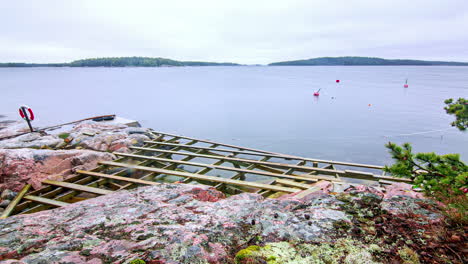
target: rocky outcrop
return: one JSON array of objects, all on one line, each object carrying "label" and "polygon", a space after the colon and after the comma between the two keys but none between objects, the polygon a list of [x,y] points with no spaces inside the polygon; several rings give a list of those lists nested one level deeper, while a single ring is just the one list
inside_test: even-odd
[{"label": "rocky outcrop", "polygon": [[[151,140],[151,135],[148,129],[128,127],[124,125],[90,121],[85,121],[74,125],[65,126],[59,129],[25,134],[16,137],[0,140],[0,191],[7,189],[18,191],[27,183],[31,183],[34,189],[40,188],[40,182],[45,179],[63,180],[77,169],[89,170],[95,167],[98,161],[115,159],[114,155],[108,153],[113,151],[128,152],[131,145],[143,145],[145,140]],[[24,132],[25,128],[24,122],[9,122],[3,121],[0,125],[0,136],[9,136]]]},{"label": "rocky outcrop", "polygon": [[[0,141],[0,149],[27,148],[49,148],[53,149],[60,148],[64,148],[68,149],[79,148],[101,151],[114,151],[129,152],[129,147],[133,145],[142,145],[145,140],[150,140],[149,129],[129,127],[125,125],[111,124],[89,121],[85,121],[72,126],[64,126],[62,129],[43,132],[28,133],[17,137],[6,139]],[[16,134],[24,130],[24,125],[15,122],[5,128],[3,135],[8,136]]]},{"label": "rocky outcrop", "polygon": [[321,192],[298,199],[291,197],[284,199],[266,199],[257,194],[241,194],[225,198],[222,193],[204,185],[163,184],[158,186],[144,187],[129,191],[121,191],[61,208],[28,215],[14,216],[0,221],[0,259],[7,263],[207,263],[389,263],[419,263],[418,245],[430,243],[430,236],[442,218],[435,205],[429,201],[408,196],[398,196],[388,197],[357,188],[346,193],[335,195]]},{"label": "rocky outcrop", "polygon": [[82,122],[69,131],[69,137],[71,140],[70,145],[82,147],[82,148],[100,151],[109,151],[130,152],[129,147],[133,145],[143,145],[145,140],[150,140],[149,129],[128,127],[125,125],[113,125],[94,122]]},{"label": "rocky outcrop", "polygon": [[37,189],[41,187],[41,181],[45,179],[62,180],[72,173],[77,169],[83,169],[88,170],[94,168],[99,160],[111,160],[115,158],[113,154],[105,152],[101,152],[89,150],[62,150],[32,149],[25,148],[23,149],[0,149],[0,191],[6,189],[10,189],[18,192],[26,183],[32,184],[33,188]]}]

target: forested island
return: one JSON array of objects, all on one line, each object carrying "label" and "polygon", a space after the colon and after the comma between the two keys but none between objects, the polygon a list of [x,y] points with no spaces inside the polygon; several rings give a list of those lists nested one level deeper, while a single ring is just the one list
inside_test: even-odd
[{"label": "forested island", "polygon": [[346,57],[323,57],[304,60],[300,60],[279,62],[269,64],[269,66],[366,66],[364,65],[371,66],[390,65],[401,66],[405,65],[422,66],[468,66],[468,62],[458,62],[436,61],[411,60],[403,59],[388,59],[369,57],[352,57],[348,56]]},{"label": "forested island", "polygon": [[[164,58],[138,57],[108,57],[106,58],[94,58],[78,60],[67,63],[0,63],[0,67],[169,67],[192,66],[241,66],[241,64],[226,62],[219,63],[217,62],[190,61],[180,61]],[[419,60],[393,59],[395,60],[369,57],[323,57],[312,59],[278,62],[268,64],[268,66],[367,66],[393,65],[396,66],[400,65],[425,66],[468,66],[468,62],[427,61]],[[255,66],[262,66],[257,64]]]},{"label": "forested island", "polygon": [[0,67],[161,67],[184,66],[237,66],[240,64],[230,63],[205,62],[197,61],[180,61],[163,58],[137,57],[114,57],[110,58],[95,58],[78,60],[68,63],[0,63]]}]

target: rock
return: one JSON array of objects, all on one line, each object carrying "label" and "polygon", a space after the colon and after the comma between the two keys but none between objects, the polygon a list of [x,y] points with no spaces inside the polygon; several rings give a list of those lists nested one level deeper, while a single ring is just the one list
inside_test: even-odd
[{"label": "rock", "polygon": [[[405,220],[399,213],[387,215],[380,205],[393,203],[397,196],[388,201],[376,194],[367,192],[344,193],[339,196],[323,193],[307,199],[266,199],[260,195],[244,193],[227,198],[220,192],[208,186],[181,184],[163,184],[155,186],[142,187],[129,191],[125,190],[52,210],[26,215],[14,216],[0,221],[0,259],[14,259],[27,263],[92,263],[128,263],[139,259],[149,263],[338,263],[379,263],[398,258],[392,263],[398,263],[400,256],[394,253],[401,249],[408,238],[402,236],[401,241],[392,237],[392,241],[387,243],[387,230],[398,229],[403,236],[402,221],[417,221],[416,229],[410,226],[412,240],[420,242],[425,231],[435,227],[431,224],[417,224],[426,220],[424,213]],[[412,202],[413,210],[425,209],[424,202],[405,195],[405,202]],[[383,229],[375,219],[380,217],[386,221],[399,217],[395,227],[390,221]],[[405,258],[413,253],[405,249]]]},{"label": "rock", "polygon": [[137,128],[131,128],[124,125],[114,125],[96,122],[82,122],[74,127],[70,132],[70,134],[73,139],[70,144],[84,148],[100,151],[107,151],[130,152],[129,147],[133,145],[143,145],[145,140],[150,140],[150,138],[144,134],[148,131],[147,129]]},{"label": "rock", "polygon": [[10,203],[12,201],[8,200],[2,200],[0,203],[0,207],[2,208],[6,208]]},{"label": "rock", "polygon": [[11,200],[15,198],[17,194],[17,193],[11,190],[7,189],[5,189],[1,194],[1,199],[4,200]]},{"label": "rock", "polygon": [[149,129],[138,127],[129,127],[125,129],[125,132],[128,134],[144,134],[148,133]]},{"label": "rock", "polygon": [[14,135],[21,133],[28,132],[29,128],[25,122],[15,121],[10,120],[6,120],[4,121],[0,121],[0,138],[6,137]]},{"label": "rock", "polygon": [[413,198],[417,198],[421,199],[425,197],[424,196],[423,193],[414,191],[412,187],[412,185],[405,183],[393,183],[393,184],[385,186],[385,190],[386,190],[385,194],[385,198],[389,199],[390,198],[394,196],[399,195],[409,196]]},{"label": "rock", "polygon": [[0,141],[0,148],[8,149],[9,148],[34,148],[53,147],[62,142],[63,140],[53,135],[46,135],[44,136],[39,133],[30,133],[13,138]]},{"label": "rock", "polygon": [[2,207],[0,207],[0,216],[4,211],[5,209]]},{"label": "rock", "polygon": [[7,188],[18,192],[27,183],[31,183],[33,188],[37,189],[41,187],[41,181],[45,179],[62,180],[78,169],[90,170],[96,166],[98,161],[105,160],[111,160],[115,158],[113,154],[88,150],[52,150],[42,149],[38,150],[34,149],[0,149],[0,191]]}]

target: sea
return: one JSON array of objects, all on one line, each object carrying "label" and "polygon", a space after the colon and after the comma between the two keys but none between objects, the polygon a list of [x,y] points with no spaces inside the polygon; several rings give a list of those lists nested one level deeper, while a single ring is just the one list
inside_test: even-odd
[{"label": "sea", "polygon": [[[392,160],[384,145],[388,142],[411,143],[415,152],[434,152],[438,154],[459,153],[464,161],[468,161],[468,132],[462,132],[450,125],[455,118],[445,113],[444,100],[449,98],[468,97],[468,67],[453,66],[258,66],[210,67],[171,67],[149,68],[134,67],[114,68],[57,68],[49,67],[27,68],[0,68],[0,115],[7,116],[2,119],[21,120],[17,111],[20,105],[28,105],[35,113],[34,127],[44,127],[100,115],[112,114],[139,121],[143,127],[148,127],[158,131],[221,142],[235,145],[312,158],[380,165],[391,164]],[[403,88],[407,79],[408,88]],[[319,90],[319,96],[313,96]]]}]

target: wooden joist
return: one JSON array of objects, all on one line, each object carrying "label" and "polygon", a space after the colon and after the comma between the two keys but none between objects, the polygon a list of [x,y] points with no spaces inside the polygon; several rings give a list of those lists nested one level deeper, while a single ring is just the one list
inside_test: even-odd
[{"label": "wooden joist", "polygon": [[24,196],[24,200],[25,199],[48,205],[49,205],[57,207],[62,207],[70,204],[68,203],[59,201],[51,199],[41,197],[37,196],[29,195]]},{"label": "wooden joist", "polygon": [[74,190],[79,191],[96,194],[103,195],[112,193],[112,191],[102,189],[88,186],[71,183],[51,180],[45,180],[41,183],[45,184],[63,187]]},{"label": "wooden joist", "polygon": [[308,189],[312,187],[312,185],[306,184],[301,183],[288,180],[278,179],[274,182],[285,186],[288,186],[303,189]]},{"label": "wooden joist", "polygon": [[[339,165],[347,166],[368,168],[375,169],[383,169],[383,166],[364,164],[345,162],[327,160],[313,159],[293,156],[282,154],[257,152],[251,151],[234,150],[226,149],[214,148],[195,146],[189,146],[182,144],[178,144],[163,142],[158,143],[162,145],[172,146],[176,146],[184,148],[201,149],[207,150],[209,151],[228,152],[232,153],[249,155],[266,157],[275,158],[279,158],[291,160],[300,160],[313,162],[318,163],[323,163]],[[145,141],[145,143],[156,143],[156,141]]]},{"label": "wooden joist", "polygon": [[92,176],[109,179],[122,181],[126,182],[131,183],[146,185],[160,185],[160,183],[138,179],[126,177],[119,176],[102,173],[94,172],[91,171],[77,170],[76,173]]},{"label": "wooden joist", "polygon": [[319,180],[325,180],[336,181],[336,178],[332,177],[322,176],[314,176],[306,174],[294,175],[283,174],[273,173],[256,170],[247,169],[243,169],[232,167],[223,166],[211,164],[206,164],[193,162],[189,162],[180,160],[176,160],[147,156],[139,155],[124,153],[114,152],[115,155],[136,158],[152,160],[157,160],[161,161],[187,165],[194,166],[203,167],[213,169],[217,169],[229,171],[234,171],[244,173],[254,174],[258,175],[283,178],[298,180],[302,180],[306,181],[315,182]]},{"label": "wooden joist", "polygon": [[199,180],[209,181],[227,184],[239,186],[249,187],[270,190],[281,192],[293,193],[299,190],[295,188],[282,187],[271,185],[245,181],[228,179],[212,176],[198,175],[198,174],[182,172],[175,171],[149,167],[143,166],[137,166],[129,164],[120,163],[107,161],[104,161],[99,163],[101,164],[118,167],[133,168],[131,169],[146,171],[175,176],[191,178]]},{"label": "wooden joist", "polygon": [[17,195],[10,203],[4,211],[1,216],[0,219],[4,219],[10,215],[12,213],[16,206],[21,200],[29,190],[31,188],[31,184],[26,184],[22,189]]},{"label": "wooden joist", "polygon": [[301,166],[290,164],[273,162],[253,160],[247,159],[226,157],[222,157],[210,155],[190,153],[186,152],[165,150],[159,149],[140,147],[130,147],[133,149],[150,151],[155,152],[175,154],[178,155],[193,156],[212,159],[222,159],[228,161],[234,161],[247,163],[252,164],[257,164],[266,166],[270,167],[286,169],[293,168],[299,171],[312,172],[316,172],[328,175],[333,175],[338,174],[342,175],[347,174],[341,170],[336,170],[317,168],[313,167]]}]

